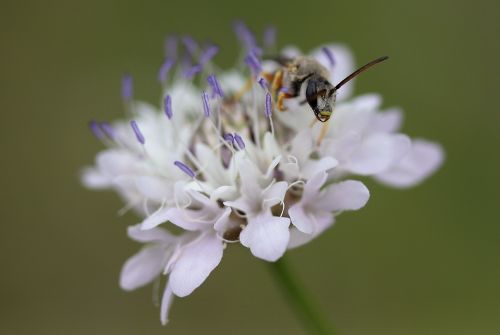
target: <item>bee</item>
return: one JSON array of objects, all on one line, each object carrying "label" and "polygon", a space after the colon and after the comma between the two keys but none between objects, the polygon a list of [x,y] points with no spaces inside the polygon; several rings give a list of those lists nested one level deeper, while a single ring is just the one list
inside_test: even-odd
[{"label": "bee", "polygon": [[[314,122],[311,126],[317,121],[324,123],[316,144],[320,144],[328,129],[328,122],[335,108],[336,94],[341,87],[360,74],[375,65],[388,59],[388,56],[383,56],[373,60],[359,68],[335,85],[335,86],[326,79],[331,77],[329,70],[316,60],[312,58],[301,56],[293,58],[288,58],[284,56],[267,58],[279,63],[280,68],[273,72],[262,72],[261,76],[265,78],[271,84],[269,89],[275,103],[277,109],[282,112],[287,110],[284,104],[284,99],[290,99],[299,97],[303,84],[307,85],[305,92],[305,100],[299,104],[308,103],[315,116]],[[245,86],[235,95],[231,101],[239,101],[244,94],[251,89],[253,80],[252,78],[247,81]]]},{"label": "bee", "polygon": [[[328,122],[333,112],[335,105],[337,91],[345,84],[358,75],[371,67],[388,59],[387,55],[376,59],[362,66],[335,85],[331,84],[328,80],[330,73],[324,66],[314,59],[306,57],[297,57],[292,59],[280,57],[275,59],[282,67],[273,73],[264,73],[263,75],[271,84],[271,94],[273,95],[276,106],[279,111],[286,111],[284,104],[285,99],[297,98],[301,92],[302,85],[306,84],[305,96],[305,100],[300,103],[302,104],[307,102],[313,111],[317,121],[324,123]],[[319,144],[326,133],[327,129],[326,123],[322,129],[318,143]]]}]

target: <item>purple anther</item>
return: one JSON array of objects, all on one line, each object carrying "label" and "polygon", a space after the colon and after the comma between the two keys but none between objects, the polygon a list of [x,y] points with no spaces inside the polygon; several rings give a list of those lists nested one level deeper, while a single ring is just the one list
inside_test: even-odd
[{"label": "purple anther", "polygon": [[195,174],[193,170],[185,164],[179,161],[175,161],[174,164],[176,166],[186,174],[190,177],[194,179],[195,178]]},{"label": "purple anther", "polygon": [[224,94],[215,75],[212,74],[207,77],[207,81],[210,86],[211,86],[213,94],[212,93],[212,97],[215,97],[217,94],[220,98],[224,98]]},{"label": "purple anther", "polygon": [[245,148],[245,144],[243,140],[239,134],[235,133],[234,136],[234,140],[237,144],[240,150],[243,150]]},{"label": "purple anther", "polygon": [[166,57],[173,59],[176,59],[177,57],[177,52],[178,38],[175,36],[170,36],[166,38],[165,43],[165,53]]},{"label": "purple anther", "polygon": [[267,91],[269,90],[269,86],[267,80],[265,78],[261,77],[258,81],[259,84],[263,90]]},{"label": "purple anther", "polygon": [[104,133],[110,140],[114,140],[115,138],[115,134],[114,130],[111,125],[107,122],[102,122],[98,125],[100,125],[100,127]]},{"label": "purple anther", "polygon": [[333,67],[335,64],[335,59],[333,55],[333,54],[329,48],[325,47],[323,47],[322,50],[325,55],[327,58],[329,62],[331,67]]},{"label": "purple anther", "polygon": [[248,53],[244,60],[245,62],[249,67],[254,75],[255,76],[259,74],[261,72],[262,68],[259,60],[256,55],[252,52],[250,53]]},{"label": "purple anther", "polygon": [[173,66],[175,62],[173,59],[174,58],[166,58],[162,64],[159,70],[158,75],[158,79],[161,83],[165,83],[167,80],[169,71]]},{"label": "purple anther", "polygon": [[171,96],[167,94],[164,99],[164,110],[166,115],[168,119],[171,119],[173,115],[172,111],[171,100]]},{"label": "purple anther", "polygon": [[256,40],[253,34],[248,28],[242,21],[238,21],[234,23],[234,29],[238,38],[245,46],[248,50],[250,50],[256,46]]},{"label": "purple anther", "polygon": [[184,74],[185,78],[189,79],[193,78],[196,74],[202,71],[202,66],[198,64],[197,64],[185,69]]},{"label": "purple anther", "polygon": [[202,98],[204,113],[205,117],[210,117],[210,110],[209,99],[208,95],[204,90],[202,94]]},{"label": "purple anther", "polygon": [[186,50],[191,57],[192,58],[194,58],[197,52],[198,48],[198,46],[195,40],[190,36],[187,35],[182,37],[182,42]]},{"label": "purple anther", "polygon": [[276,29],[274,26],[271,26],[267,27],[264,33],[264,46],[268,48],[272,47],[275,45],[276,41]]},{"label": "purple anther", "polygon": [[92,120],[88,123],[88,125],[93,134],[97,139],[101,140],[103,139],[105,135],[103,131],[99,126],[99,125],[96,121]]},{"label": "purple anther", "polygon": [[200,56],[199,61],[200,64],[204,65],[210,61],[218,52],[219,51],[219,47],[215,45],[211,45],[204,49]]},{"label": "purple anther", "polygon": [[267,117],[271,117],[272,111],[272,102],[271,95],[268,91],[266,94],[265,107],[265,116]]},{"label": "purple anther", "polygon": [[138,141],[139,142],[144,145],[145,143],[145,139],[138,126],[136,121],[134,120],[130,121],[130,123],[133,130]]},{"label": "purple anther", "polygon": [[227,133],[223,135],[223,139],[227,141],[228,142],[233,143],[234,141],[234,137],[231,133]]},{"label": "purple anther", "polygon": [[122,96],[123,100],[128,101],[132,100],[133,92],[133,79],[131,75],[129,74],[125,74],[122,79]]}]

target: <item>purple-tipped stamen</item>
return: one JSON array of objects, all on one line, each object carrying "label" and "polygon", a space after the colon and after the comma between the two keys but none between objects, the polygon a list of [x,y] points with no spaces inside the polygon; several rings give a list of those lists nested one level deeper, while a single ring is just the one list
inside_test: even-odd
[{"label": "purple-tipped stamen", "polygon": [[131,75],[129,74],[125,74],[122,79],[122,96],[123,100],[128,101],[132,100],[133,92],[133,79]]},{"label": "purple-tipped stamen", "polygon": [[167,94],[164,99],[164,110],[166,115],[168,119],[171,119],[173,115],[172,110],[171,100],[171,96]]},{"label": "purple-tipped stamen", "polygon": [[190,79],[194,77],[197,74],[203,70],[202,66],[198,64],[197,64],[187,68],[184,72],[184,74],[185,78]]},{"label": "purple-tipped stamen", "polygon": [[158,79],[161,83],[165,83],[166,82],[168,78],[168,74],[175,62],[173,59],[174,58],[166,58],[162,64],[159,70],[158,75]]},{"label": "purple-tipped stamen", "polygon": [[244,60],[245,62],[249,67],[254,75],[255,76],[259,74],[261,72],[262,68],[262,67],[259,60],[255,54],[256,53],[251,52],[249,53],[248,53]]},{"label": "purple-tipped stamen", "polygon": [[175,161],[174,164],[175,165],[182,171],[190,177],[194,179],[195,178],[195,174],[193,170],[185,164],[179,161]]},{"label": "purple-tipped stamen", "polygon": [[215,97],[217,94],[220,98],[224,98],[224,94],[215,75],[211,74],[213,75],[211,75],[207,77],[207,81],[211,87],[213,92],[212,97]]},{"label": "purple-tipped stamen", "polygon": [[231,133],[227,133],[223,135],[223,139],[227,141],[228,142],[233,143],[234,141],[234,137]]},{"label": "purple-tipped stamen", "polygon": [[272,102],[271,95],[268,91],[266,94],[265,105],[265,116],[267,117],[271,117],[272,111]]},{"label": "purple-tipped stamen", "polygon": [[115,138],[115,132],[111,125],[107,122],[101,122],[100,124],[100,128],[102,129],[104,133],[110,140],[114,140]]},{"label": "purple-tipped stamen", "polygon": [[170,36],[166,38],[165,45],[165,54],[167,58],[173,59],[173,60],[177,58],[177,54],[178,38],[175,36]]},{"label": "purple-tipped stamen", "polygon": [[256,47],[256,40],[253,34],[248,28],[242,21],[238,21],[234,23],[234,29],[238,38],[245,46],[248,50],[250,50],[255,47]]},{"label": "purple-tipped stamen", "polygon": [[186,36],[188,35],[182,37],[182,42],[186,50],[191,57],[192,58],[194,59],[198,49],[198,46],[194,39],[190,36]]},{"label": "purple-tipped stamen", "polygon": [[265,78],[261,77],[258,81],[259,84],[263,90],[267,91],[269,90],[269,86],[267,80]]},{"label": "purple-tipped stamen", "polygon": [[205,117],[210,117],[210,110],[209,99],[208,95],[204,90],[202,94],[202,98],[204,113]]},{"label": "purple-tipped stamen", "polygon": [[234,135],[234,139],[238,146],[240,150],[246,149],[245,148],[245,144],[242,138],[239,134],[235,133]]},{"label": "purple-tipped stamen", "polygon": [[267,27],[264,33],[264,46],[268,48],[270,48],[274,46],[276,42],[276,29],[274,26],[271,26]]},{"label": "purple-tipped stamen", "polygon": [[200,56],[199,61],[200,64],[204,65],[210,61],[218,52],[219,51],[219,47],[215,45],[210,45],[204,50]]},{"label": "purple-tipped stamen", "polygon": [[322,51],[325,55],[327,58],[329,62],[331,67],[333,67],[335,64],[335,59],[333,55],[333,54],[329,48],[323,46]]},{"label": "purple-tipped stamen", "polygon": [[99,125],[96,121],[92,120],[88,123],[88,125],[93,134],[97,139],[101,140],[105,137],[105,133],[103,131],[99,126]]},{"label": "purple-tipped stamen", "polygon": [[133,130],[138,141],[139,142],[144,145],[145,143],[145,139],[137,124],[138,123],[134,120],[130,121],[130,123]]}]

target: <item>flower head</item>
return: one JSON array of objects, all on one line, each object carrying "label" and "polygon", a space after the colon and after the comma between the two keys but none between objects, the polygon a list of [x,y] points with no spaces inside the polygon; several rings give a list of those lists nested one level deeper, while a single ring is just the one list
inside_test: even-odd
[{"label": "flower head", "polygon": [[[82,180],[87,187],[97,189],[114,189],[126,202],[125,210],[134,209],[140,217],[140,222],[128,229],[129,237],[146,245],[141,251],[129,259],[123,267],[120,282],[122,288],[129,290],[148,284],[161,275],[168,276],[161,307],[161,320],[165,324],[173,296],[183,297],[188,295],[202,283],[220,262],[226,245],[240,242],[256,257],[269,261],[276,261],[290,248],[298,247],[312,240],[333,224],[341,212],[362,209],[371,194],[362,182],[355,180],[356,176],[371,176],[385,185],[407,187],[419,183],[439,167],[443,156],[440,145],[424,140],[413,140],[399,132],[402,114],[398,109],[380,110],[381,99],[377,94],[350,98],[352,83],[344,86],[338,93],[336,108],[330,121],[330,127],[321,142],[322,124],[314,124],[315,116],[308,105],[300,103],[304,96],[304,91],[297,91],[298,98],[285,100],[286,112],[280,112],[276,99],[278,93],[270,81],[265,79],[281,68],[277,63],[261,59],[261,52],[252,33],[240,22],[235,27],[244,47],[244,71],[214,72],[213,60],[219,48],[212,45],[205,48],[188,36],[181,37],[183,52],[178,51],[176,40],[168,39],[168,57],[160,69],[159,77],[163,87],[162,107],[157,108],[145,103],[133,100],[131,76],[124,77],[123,96],[131,113],[130,119],[109,124],[92,121],[89,128],[107,147],[97,155],[95,165],[84,170]],[[335,84],[354,70],[351,54],[345,46],[327,45],[303,56],[315,61],[328,71],[328,80]],[[281,54],[285,57],[296,57],[302,54],[295,48],[285,48]],[[266,49],[274,42],[274,31],[267,33]],[[174,225],[180,233],[174,235],[168,231]],[[194,81],[205,83],[200,88]]]}]

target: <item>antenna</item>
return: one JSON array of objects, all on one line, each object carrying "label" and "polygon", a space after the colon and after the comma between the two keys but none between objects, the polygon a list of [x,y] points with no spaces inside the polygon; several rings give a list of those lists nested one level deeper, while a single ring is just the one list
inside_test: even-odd
[{"label": "antenna", "polygon": [[366,64],[355,71],[348,76],[336,85],[333,91],[337,90],[352,79],[358,75],[371,67],[388,59],[390,57],[386,56],[382,56]]}]

